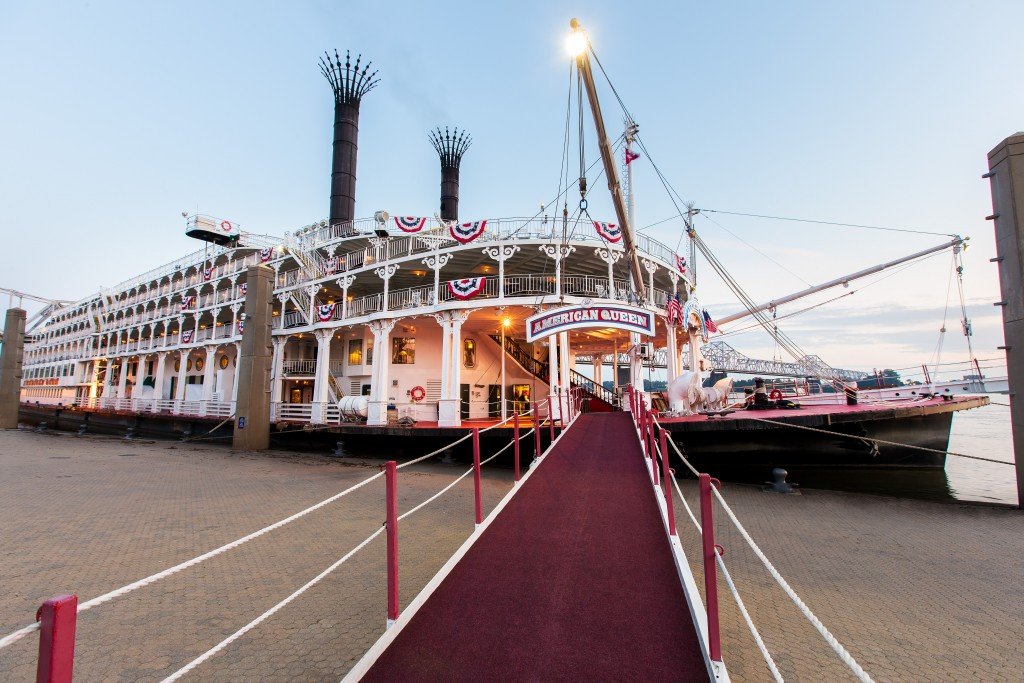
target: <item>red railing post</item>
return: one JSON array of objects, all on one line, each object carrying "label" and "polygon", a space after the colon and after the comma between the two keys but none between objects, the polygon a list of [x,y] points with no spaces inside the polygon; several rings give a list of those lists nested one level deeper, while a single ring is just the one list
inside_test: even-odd
[{"label": "red railing post", "polygon": [[712,661],[722,662],[717,588],[717,567],[716,560],[717,550],[714,539],[714,531],[712,511],[712,485],[718,485],[717,480],[713,480],[707,473],[701,473],[699,477],[703,559],[709,645],[709,654]]},{"label": "red railing post", "polygon": [[[650,416],[649,436],[651,448],[651,461],[654,485],[658,487],[660,483],[659,474],[659,469],[657,447],[658,440],[656,436],[653,411]],[[662,458],[664,461],[664,452],[662,452]]]},{"label": "red railing post", "polygon": [[677,534],[674,512],[674,504],[673,493],[669,463],[668,438],[669,434],[666,429],[661,428],[659,432],[663,472],[663,489],[666,501],[669,530],[670,536],[676,536]]},{"label": "red railing post", "polygon": [[548,404],[548,408],[549,416],[548,420],[549,432],[549,443],[553,443],[555,437],[554,428],[554,424],[553,403],[549,398]]},{"label": "red railing post", "polygon": [[475,513],[476,525],[481,525],[483,520],[482,511],[481,480],[480,434],[479,428],[473,428],[472,432],[474,472],[475,508]]},{"label": "red railing post", "polygon": [[40,637],[36,679],[37,683],[71,683],[73,667],[77,609],[77,595],[62,595],[47,600],[37,611],[36,620],[40,622]]},{"label": "red railing post", "polygon": [[558,418],[561,426],[564,428],[565,424],[565,415],[566,409],[563,404],[562,395],[562,387],[557,387],[556,391],[557,395],[558,409]]},{"label": "red railing post", "polygon": [[514,478],[517,483],[520,479],[520,430],[519,415],[517,411],[513,416],[514,440],[513,450],[514,452]]},{"label": "red railing post", "polygon": [[534,440],[534,460],[538,459],[541,454],[541,436],[540,432],[541,426],[541,420],[539,411],[540,407],[539,403],[535,402],[533,410]]},{"label": "red railing post", "polygon": [[387,626],[390,627],[397,619],[399,615],[398,570],[397,485],[397,461],[388,461],[382,466],[385,472],[386,502],[386,536],[387,586]]}]

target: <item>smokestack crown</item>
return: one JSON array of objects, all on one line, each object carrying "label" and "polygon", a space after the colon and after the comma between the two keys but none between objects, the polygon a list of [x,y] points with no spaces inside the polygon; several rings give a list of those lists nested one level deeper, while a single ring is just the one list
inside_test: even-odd
[{"label": "smokestack crown", "polygon": [[464,130],[460,132],[457,128],[450,131],[446,126],[443,135],[439,127],[435,130],[430,132],[428,136],[439,156],[443,167],[458,168],[461,163],[462,157],[471,145],[472,140],[468,133]]},{"label": "smokestack crown", "polygon": [[319,63],[322,72],[331,85],[337,104],[358,104],[362,97],[375,87],[379,82],[376,69],[371,73],[372,62],[367,62],[360,71],[361,55],[357,55],[355,64],[351,63],[349,51],[346,51],[346,60],[343,65],[336,49],[333,61],[327,52],[320,58]]}]

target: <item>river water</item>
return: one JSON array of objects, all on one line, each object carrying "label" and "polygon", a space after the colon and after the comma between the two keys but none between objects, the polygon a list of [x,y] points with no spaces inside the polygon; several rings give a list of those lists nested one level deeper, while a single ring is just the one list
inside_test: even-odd
[{"label": "river water", "polygon": [[[993,394],[989,396],[993,404],[979,408],[956,413],[953,419],[949,448],[953,452],[1013,462],[1012,438],[1008,395]],[[1012,465],[990,463],[949,455],[947,459],[945,473],[950,493],[955,499],[1017,504],[1015,469]]]}]

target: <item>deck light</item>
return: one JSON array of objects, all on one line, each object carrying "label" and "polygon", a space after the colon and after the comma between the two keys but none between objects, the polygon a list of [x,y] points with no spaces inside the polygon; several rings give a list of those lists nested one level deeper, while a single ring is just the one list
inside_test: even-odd
[{"label": "deck light", "polygon": [[502,325],[505,329],[506,328],[510,327],[511,323],[510,319],[506,317],[502,319]]}]

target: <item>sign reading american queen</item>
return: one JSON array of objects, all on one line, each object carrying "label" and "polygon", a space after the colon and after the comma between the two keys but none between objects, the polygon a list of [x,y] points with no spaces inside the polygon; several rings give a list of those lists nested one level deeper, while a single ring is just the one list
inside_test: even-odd
[{"label": "sign reading american queen", "polygon": [[655,335],[655,317],[653,312],[632,306],[608,304],[595,304],[585,307],[571,307],[555,309],[535,314],[526,320],[526,341],[530,342],[562,331],[591,328],[613,328],[648,336]]}]

